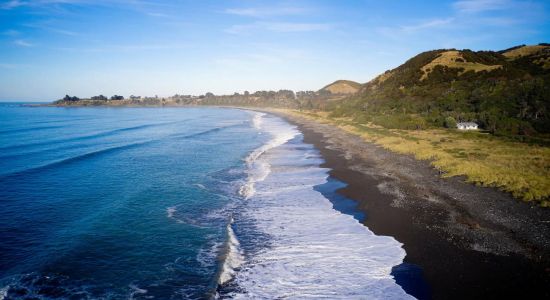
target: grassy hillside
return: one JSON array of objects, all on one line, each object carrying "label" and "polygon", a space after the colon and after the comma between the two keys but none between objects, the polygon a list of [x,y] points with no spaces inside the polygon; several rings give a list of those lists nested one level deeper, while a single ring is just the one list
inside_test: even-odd
[{"label": "grassy hillside", "polygon": [[360,90],[362,86],[358,83],[353,81],[345,80],[338,80],[322,88],[321,91],[327,91],[333,94],[352,94],[356,93]]},{"label": "grassy hillside", "polygon": [[550,136],[550,48],[547,43],[533,46],[520,46],[497,52],[447,49],[428,51],[415,56],[400,66],[381,75],[364,85],[359,93],[332,105],[329,109],[334,117],[350,117],[360,123],[370,122],[389,128],[412,129],[420,129],[450,126],[458,121],[475,121],[484,129],[493,134],[505,136],[520,140],[546,142]]}]

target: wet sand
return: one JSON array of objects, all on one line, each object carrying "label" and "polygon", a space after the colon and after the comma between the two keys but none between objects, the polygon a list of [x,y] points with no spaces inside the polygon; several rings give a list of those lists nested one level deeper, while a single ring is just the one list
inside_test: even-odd
[{"label": "wet sand", "polygon": [[[303,131],[305,142],[313,144],[320,150],[325,160],[324,167],[332,169],[330,175],[348,185],[337,192],[356,201],[360,210],[366,214],[364,224],[376,234],[392,236],[402,243],[407,253],[404,263],[419,266],[422,270],[422,277],[429,286],[428,293],[402,284],[406,291],[419,298],[448,299],[541,299],[550,297],[550,209],[529,206],[496,189],[480,187],[464,182],[462,178],[442,179],[434,168],[426,161],[419,161],[410,156],[393,153],[333,126],[277,111],[269,111],[283,117]],[[407,273],[396,276],[407,277]]]}]

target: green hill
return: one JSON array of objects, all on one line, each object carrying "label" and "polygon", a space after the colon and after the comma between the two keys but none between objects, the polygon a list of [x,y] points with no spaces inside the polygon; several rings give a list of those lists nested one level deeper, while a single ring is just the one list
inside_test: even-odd
[{"label": "green hill", "polygon": [[387,71],[364,85],[359,93],[332,104],[330,108],[333,116],[349,116],[360,122],[370,122],[390,128],[419,129],[430,127],[442,127],[454,121],[475,121],[484,129],[495,134],[519,137],[550,137],[550,44],[540,44],[533,46],[523,45],[500,51],[480,51],[445,49],[424,52],[410,59],[397,68]]}]

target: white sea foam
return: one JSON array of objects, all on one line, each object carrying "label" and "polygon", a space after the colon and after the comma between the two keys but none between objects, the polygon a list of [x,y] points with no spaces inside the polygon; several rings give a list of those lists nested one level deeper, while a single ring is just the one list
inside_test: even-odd
[{"label": "white sea foam", "polygon": [[8,286],[10,285],[6,286],[1,289],[0,290],[0,300],[6,299],[4,298],[7,296],[8,292],[10,286]]},{"label": "white sea foam", "polygon": [[167,217],[169,218],[173,218],[174,216],[174,214],[177,210],[176,206],[174,206],[166,208]]},{"label": "white sea foam", "polygon": [[265,113],[257,112],[256,112],[252,120],[253,125],[256,129],[260,130],[262,125],[263,117],[263,116],[267,115]]},{"label": "white sea foam", "polygon": [[197,183],[196,183],[192,185],[199,187],[201,189],[206,190],[206,188],[203,184]]},{"label": "white sea foam", "polygon": [[[248,199],[255,194],[255,190],[254,185],[258,182],[264,181],[270,172],[270,165],[265,161],[257,160],[266,152],[285,143],[297,135],[299,132],[293,128],[288,126],[281,127],[271,126],[264,130],[271,134],[273,138],[266,143],[249,154],[245,160],[247,177],[245,181],[239,189],[239,193],[244,199]],[[227,235],[228,233],[226,255],[224,260],[218,281],[219,284],[223,284],[233,278],[237,268],[239,268],[244,261],[244,257],[238,240],[232,227],[233,221],[233,217],[227,226]],[[256,113],[252,120],[254,127],[259,130],[262,129],[263,119],[266,113]]]},{"label": "white sea foam", "polygon": [[131,299],[135,299],[134,297],[137,295],[142,295],[147,293],[148,291],[145,289],[140,288],[136,285],[134,284],[130,284],[129,286],[130,290],[130,294],[128,298]]},{"label": "white sea foam", "polygon": [[[270,246],[248,257],[234,276],[234,282],[240,287],[227,295],[232,298],[263,299],[294,299],[313,298],[336,299],[405,299],[412,298],[398,285],[390,274],[393,266],[402,263],[405,253],[398,241],[391,237],[375,235],[351,216],[334,210],[332,203],[312,187],[326,182],[328,170],[319,167],[322,160],[318,152],[313,147],[304,144],[292,145],[287,142],[298,133],[295,129],[281,119],[269,116],[264,118],[262,128],[273,135],[274,139],[251,154],[246,160],[250,171],[245,194],[245,202],[239,217],[246,219],[254,229],[270,237]],[[267,166],[268,171],[260,176],[254,171],[259,166]]]},{"label": "white sea foam", "polygon": [[[209,269],[214,266],[215,266],[216,260],[222,246],[222,243],[218,242],[211,242],[213,243],[202,248],[201,248],[197,254],[196,259],[204,269]],[[209,237],[210,240],[213,237]]]},{"label": "white sea foam", "polygon": [[[258,160],[262,155],[271,149],[275,148],[287,142],[300,133],[295,128],[288,126],[277,126],[274,124],[270,124],[270,126],[264,130],[273,136],[273,137],[270,141],[258,148],[248,155],[248,156],[245,160],[247,167],[247,177],[246,181],[239,190],[239,194],[247,200],[255,194],[255,190],[254,185],[258,182],[264,181],[270,172],[270,165],[268,161],[264,160]],[[253,118],[255,126],[264,123],[263,119],[266,114],[262,113],[258,113]],[[255,128],[261,128],[261,126],[259,125]]]},{"label": "white sea foam", "polygon": [[227,225],[227,240],[226,247],[225,256],[220,274],[218,281],[219,284],[223,284],[232,279],[236,271],[236,269],[240,267],[244,261],[243,253],[240,247],[240,244],[236,236],[232,227],[233,221],[232,217],[230,221]]}]

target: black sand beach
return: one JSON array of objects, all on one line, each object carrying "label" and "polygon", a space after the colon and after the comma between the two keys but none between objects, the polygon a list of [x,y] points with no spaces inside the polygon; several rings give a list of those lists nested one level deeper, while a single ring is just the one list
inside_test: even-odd
[{"label": "black sand beach", "polygon": [[479,187],[463,182],[463,178],[442,179],[427,161],[419,161],[409,156],[392,153],[333,126],[319,123],[303,118],[274,111],[295,125],[303,132],[305,141],[313,144],[320,150],[326,162],[323,166],[332,169],[329,175],[349,185],[337,192],[358,202],[358,208],[366,214],[365,224],[376,234],[393,236],[402,243],[407,253],[405,263],[420,266],[424,279],[430,287],[428,293],[416,291],[403,285],[408,292],[420,298],[447,299],[542,299],[550,296],[550,209],[529,206],[496,189]]}]

